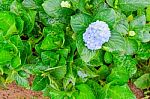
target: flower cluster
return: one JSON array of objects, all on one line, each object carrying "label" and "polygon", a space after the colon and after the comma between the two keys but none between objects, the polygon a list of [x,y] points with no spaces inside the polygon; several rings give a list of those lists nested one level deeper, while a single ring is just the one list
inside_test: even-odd
[{"label": "flower cluster", "polygon": [[108,41],[111,35],[110,30],[108,26],[105,22],[97,20],[97,21],[90,24],[89,27],[88,27],[83,35],[83,39],[85,43],[85,46],[87,46],[87,48],[91,50],[95,50],[100,49],[105,42],[109,42]]}]

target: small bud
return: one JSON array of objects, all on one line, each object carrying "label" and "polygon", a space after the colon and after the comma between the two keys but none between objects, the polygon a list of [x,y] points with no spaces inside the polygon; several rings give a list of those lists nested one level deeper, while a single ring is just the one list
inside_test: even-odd
[{"label": "small bud", "polygon": [[133,20],[133,15],[129,15],[127,19],[128,23],[129,22]]},{"label": "small bud", "polygon": [[136,33],[133,31],[129,31],[128,35],[129,33],[129,36],[134,36]]},{"label": "small bud", "polygon": [[71,6],[71,4],[67,1],[62,1],[61,3],[61,7],[63,7],[70,8]]}]

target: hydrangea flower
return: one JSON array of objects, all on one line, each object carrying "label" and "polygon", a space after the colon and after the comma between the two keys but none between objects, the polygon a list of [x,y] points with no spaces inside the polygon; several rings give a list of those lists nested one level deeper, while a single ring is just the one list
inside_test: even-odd
[{"label": "hydrangea flower", "polygon": [[110,30],[108,26],[105,22],[97,20],[97,21],[90,24],[89,27],[88,27],[83,35],[83,39],[85,43],[85,46],[87,46],[87,48],[91,50],[95,50],[100,49],[105,42],[108,42],[109,38],[110,38],[111,34]]},{"label": "hydrangea flower", "polygon": [[61,7],[63,7],[70,8],[71,6],[71,4],[67,1],[62,1],[61,3]]}]

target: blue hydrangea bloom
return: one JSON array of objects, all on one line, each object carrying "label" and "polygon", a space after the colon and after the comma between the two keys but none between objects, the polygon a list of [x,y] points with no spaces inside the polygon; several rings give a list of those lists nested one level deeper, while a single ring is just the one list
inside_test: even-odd
[{"label": "blue hydrangea bloom", "polygon": [[110,30],[108,26],[105,22],[97,20],[97,21],[90,24],[89,27],[88,27],[83,35],[83,39],[85,43],[85,46],[87,46],[87,48],[91,50],[95,50],[100,49],[105,42],[108,42],[109,38],[110,38],[111,34]]}]

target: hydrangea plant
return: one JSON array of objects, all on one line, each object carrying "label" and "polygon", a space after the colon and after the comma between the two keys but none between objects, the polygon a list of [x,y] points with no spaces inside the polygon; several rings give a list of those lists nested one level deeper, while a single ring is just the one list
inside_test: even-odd
[{"label": "hydrangea plant", "polygon": [[[150,84],[149,74],[150,58],[150,0],[0,0],[0,86],[15,81],[18,85],[37,91],[43,91],[43,94],[51,99],[125,99],[137,99],[128,86],[128,82],[132,81],[139,88],[149,88]],[[32,86],[29,85],[28,79],[32,74],[34,78]],[[142,76],[143,74],[147,75]]]}]

